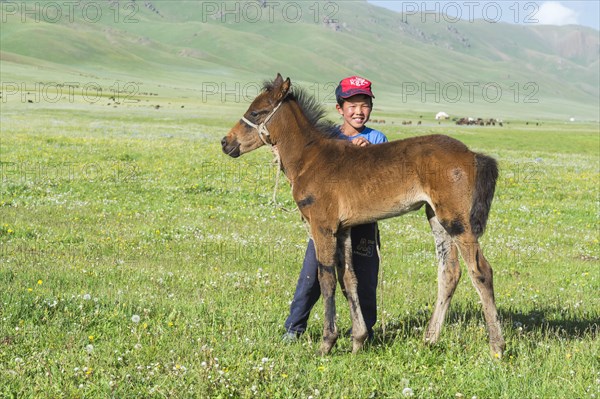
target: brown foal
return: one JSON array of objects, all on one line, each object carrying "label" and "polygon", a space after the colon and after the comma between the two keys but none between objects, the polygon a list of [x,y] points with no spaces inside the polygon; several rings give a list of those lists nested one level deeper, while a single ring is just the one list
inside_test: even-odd
[{"label": "brown foal", "polygon": [[266,83],[263,91],[255,98],[242,118],[221,141],[223,151],[234,158],[267,144],[277,146],[283,170],[291,184],[293,197],[303,217],[309,225],[315,245],[319,269],[318,277],[325,307],[323,339],[320,348],[322,354],[329,353],[339,335],[335,320],[335,299],[336,276],[349,303],[352,322],[353,352],[360,350],[368,334],[362,315],[357,293],[357,282],[352,265],[350,229],[354,226],[404,214],[424,207],[433,233],[438,261],[438,292],[434,310],[425,333],[425,340],[431,344],[438,340],[446,313],[460,277],[459,252],[465,260],[471,280],[480,297],[487,326],[492,354],[501,357],[505,347],[495,304],[491,266],[484,256],[477,239],[484,233],[499,171],[495,160],[485,155],[472,152],[460,141],[444,135],[434,135],[410,138],[367,147],[354,146],[345,140],[334,139],[335,134],[331,124],[323,121],[324,109],[302,90],[291,90],[291,82],[278,74],[274,81]]}]

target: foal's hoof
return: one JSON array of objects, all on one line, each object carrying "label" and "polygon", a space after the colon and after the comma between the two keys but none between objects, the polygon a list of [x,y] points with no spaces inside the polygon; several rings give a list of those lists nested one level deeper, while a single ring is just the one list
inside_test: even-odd
[{"label": "foal's hoof", "polygon": [[504,341],[500,341],[502,342],[490,343],[490,348],[492,357],[495,359],[501,359],[503,356],[505,348],[505,344]]},{"label": "foal's hoof", "polygon": [[325,356],[329,354],[331,350],[335,343],[335,341],[332,341],[334,342],[323,340],[318,351],[318,354],[322,356]]},{"label": "foal's hoof", "polygon": [[363,342],[358,342],[357,340],[353,340],[352,343],[353,345],[352,354],[356,354],[363,349]]}]

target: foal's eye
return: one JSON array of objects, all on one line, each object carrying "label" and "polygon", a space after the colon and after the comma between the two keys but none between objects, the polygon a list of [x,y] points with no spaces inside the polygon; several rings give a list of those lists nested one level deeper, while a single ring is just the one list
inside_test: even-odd
[{"label": "foal's eye", "polygon": [[255,111],[252,111],[250,115],[253,117],[255,117],[259,115],[259,113]]}]

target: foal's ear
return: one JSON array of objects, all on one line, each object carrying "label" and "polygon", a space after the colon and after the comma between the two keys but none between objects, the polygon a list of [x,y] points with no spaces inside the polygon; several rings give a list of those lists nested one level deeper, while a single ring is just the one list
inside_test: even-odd
[{"label": "foal's ear", "polygon": [[283,99],[287,94],[291,86],[291,82],[288,76],[285,81],[281,81],[283,82],[276,88],[275,96],[275,100],[278,101]]},{"label": "foal's ear", "polygon": [[281,74],[279,73],[277,73],[277,75],[275,79],[274,80],[273,85],[276,87],[280,86],[283,82],[283,78]]}]

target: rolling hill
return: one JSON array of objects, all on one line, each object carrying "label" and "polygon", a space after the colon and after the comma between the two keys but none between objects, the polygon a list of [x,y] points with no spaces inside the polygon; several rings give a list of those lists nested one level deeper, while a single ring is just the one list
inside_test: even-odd
[{"label": "rolling hill", "polygon": [[546,26],[491,23],[482,20],[450,22],[443,18],[423,23],[418,15],[405,16],[370,4],[363,0],[334,2],[254,1],[112,1],[75,3],[37,2],[2,2],[2,23],[0,33],[0,65],[5,99],[7,92],[17,98],[14,87],[30,87],[36,82],[96,82],[104,87],[114,86],[114,82],[135,82],[139,87],[135,95],[152,92],[172,99],[198,97],[205,103],[243,103],[252,97],[261,81],[279,72],[308,88],[324,102],[332,102],[331,91],[342,76],[360,73],[373,81],[381,115],[445,109],[454,114],[482,113],[493,116],[563,119],[569,117],[597,120],[600,94],[598,31],[580,26]]}]

